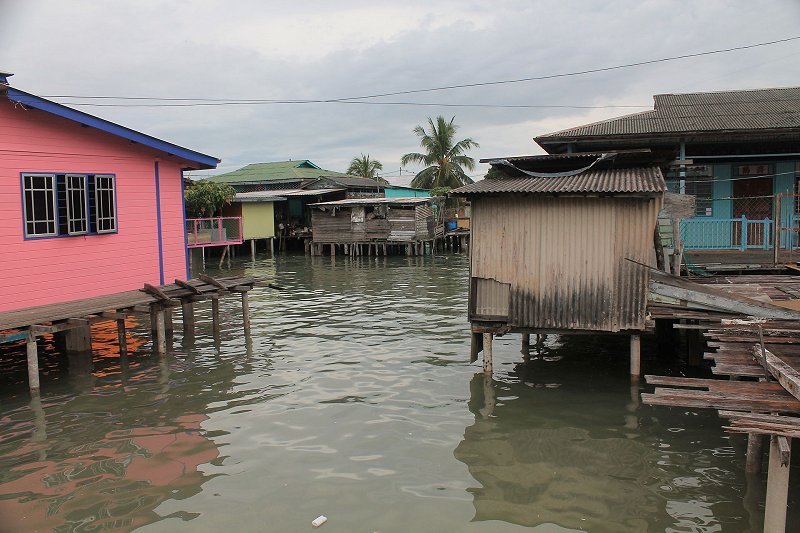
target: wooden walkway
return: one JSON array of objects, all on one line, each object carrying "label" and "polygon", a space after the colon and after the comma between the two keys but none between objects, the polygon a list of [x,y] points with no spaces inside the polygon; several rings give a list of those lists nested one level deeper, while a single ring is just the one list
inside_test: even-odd
[{"label": "wooden walkway", "polygon": [[214,336],[219,334],[219,299],[222,295],[233,293],[241,295],[243,324],[246,335],[250,332],[248,291],[253,287],[255,279],[247,277],[215,279],[201,274],[195,281],[176,280],[173,284],[161,286],[145,285],[143,289],[123,292],[109,295],[17,310],[0,312],[0,344],[25,340],[27,351],[29,386],[32,393],[38,394],[39,382],[37,336],[49,334],[62,335],[65,351],[91,351],[91,324],[104,321],[116,320],[118,328],[118,338],[121,358],[127,356],[125,320],[130,314],[145,313],[150,315],[154,349],[159,354],[166,353],[166,333],[172,330],[172,308],[178,306],[182,308],[184,335],[194,336],[194,302],[211,299]]},{"label": "wooden walkway", "polygon": [[[654,319],[682,320],[674,326],[692,332],[701,332],[706,341],[705,359],[713,362],[712,373],[721,379],[702,379],[645,375],[646,383],[656,387],[653,393],[642,393],[644,404],[716,409],[721,417],[727,419],[726,431],[748,435],[746,468],[748,472],[761,472],[763,437],[769,436],[768,476],[764,530],[772,532],[785,531],[792,438],[800,437],[800,320],[773,318],[783,312],[800,309],[800,276],[719,276],[698,279],[697,295],[691,295],[694,301],[679,300],[675,303],[651,302],[650,313]],[[725,292],[732,297],[726,301]],[[753,318],[760,313],[762,318]]]}]

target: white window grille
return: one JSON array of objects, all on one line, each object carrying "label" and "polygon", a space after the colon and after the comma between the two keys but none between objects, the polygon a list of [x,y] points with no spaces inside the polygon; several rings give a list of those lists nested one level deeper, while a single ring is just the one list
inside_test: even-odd
[{"label": "white window grille", "polygon": [[55,181],[55,174],[23,174],[23,181],[24,215],[26,237],[34,237],[53,236],[57,235],[57,227]]},{"label": "white window grille", "polygon": [[71,235],[88,234],[86,175],[80,175],[68,174],[66,177],[66,211],[67,233]]},{"label": "white window grille", "polygon": [[96,231],[98,233],[111,233],[117,231],[114,180],[114,176],[110,175],[94,175],[95,195],[95,210],[94,208]]}]

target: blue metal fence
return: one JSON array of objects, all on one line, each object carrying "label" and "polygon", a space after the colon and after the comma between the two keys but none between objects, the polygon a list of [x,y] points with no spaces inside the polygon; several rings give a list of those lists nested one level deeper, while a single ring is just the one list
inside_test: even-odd
[{"label": "blue metal fence", "polygon": [[736,249],[740,250],[753,249],[768,249],[772,248],[773,221],[769,219],[757,220],[749,220],[744,215],[740,218],[730,219],[695,218],[682,220],[680,228],[682,241],[685,249]]}]

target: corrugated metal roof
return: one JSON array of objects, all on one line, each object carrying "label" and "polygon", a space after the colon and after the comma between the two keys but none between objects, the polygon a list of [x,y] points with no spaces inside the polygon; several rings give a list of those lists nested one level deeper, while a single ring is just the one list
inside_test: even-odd
[{"label": "corrugated metal roof", "polygon": [[705,93],[663,94],[654,96],[655,104],[653,110],[615,118],[543,135],[536,138],[537,143],[590,136],[661,134],[695,132],[770,130],[800,128],[800,87],[790,87],[740,91],[726,91]]},{"label": "corrugated metal roof", "polygon": [[378,188],[383,189],[387,186],[378,182],[378,181],[366,178],[354,176],[345,176],[340,175],[336,176],[325,176],[330,180],[349,188]]},{"label": "corrugated metal roof", "polygon": [[454,190],[449,194],[467,196],[472,195],[510,193],[548,194],[593,193],[607,194],[646,193],[659,194],[665,191],[666,187],[661,170],[657,167],[630,167],[632,168],[592,169],[575,176],[552,178],[527,177],[489,178]]},{"label": "corrugated metal roof", "polygon": [[409,197],[407,198],[369,198],[349,199],[337,201],[324,202],[312,204],[309,204],[313,206],[339,206],[362,205],[394,204],[399,205],[413,205],[429,203],[434,200],[438,199],[438,197]]}]

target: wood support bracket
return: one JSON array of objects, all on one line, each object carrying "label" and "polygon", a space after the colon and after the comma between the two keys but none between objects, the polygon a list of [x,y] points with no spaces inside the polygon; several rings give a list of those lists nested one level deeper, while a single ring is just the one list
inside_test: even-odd
[{"label": "wood support bracket", "polygon": [[192,285],[186,281],[178,279],[175,279],[174,282],[178,286],[188,290],[197,295],[202,294],[202,291],[198,288],[196,286]]}]

